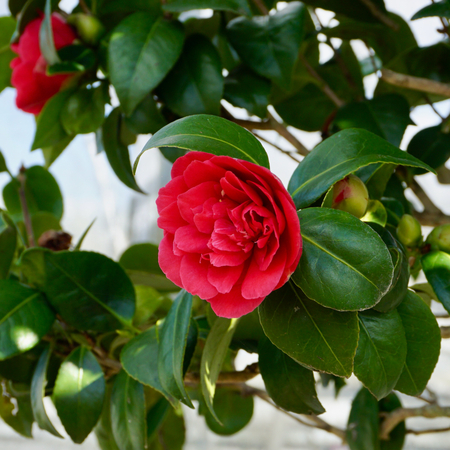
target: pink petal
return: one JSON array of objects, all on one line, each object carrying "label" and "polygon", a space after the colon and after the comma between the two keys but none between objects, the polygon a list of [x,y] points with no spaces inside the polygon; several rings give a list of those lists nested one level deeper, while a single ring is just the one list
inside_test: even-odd
[{"label": "pink petal", "polygon": [[224,176],[226,172],[223,168],[217,166],[210,161],[194,161],[185,169],[183,176],[188,187],[192,188],[197,185],[203,183],[207,181],[214,181],[218,182]]},{"label": "pink petal", "polygon": [[170,280],[178,286],[184,288],[180,275],[181,257],[174,255],[173,250],[173,235],[166,233],[159,246],[158,259],[159,264],[161,269]]},{"label": "pink petal", "polygon": [[222,267],[218,268],[211,265],[208,270],[208,281],[217,289],[219,293],[224,294],[229,293],[233,287],[239,279],[242,273],[244,265],[237,266],[233,267]]},{"label": "pink petal", "polygon": [[183,177],[179,176],[171,180],[166,186],[161,188],[158,193],[158,197],[156,202],[158,213],[160,213],[168,206],[174,202],[176,202],[179,195],[187,191],[188,189]]},{"label": "pink petal", "polygon": [[194,254],[187,254],[182,257],[182,260],[180,270],[180,274],[183,286],[189,293],[196,295],[205,300],[214,297],[218,292],[216,288],[208,281],[207,277],[208,273],[209,263],[205,262],[200,262],[200,255]]},{"label": "pink petal", "polygon": [[173,234],[177,231],[178,228],[182,227],[187,225],[187,222],[181,217],[177,203],[173,203],[160,212],[160,216],[157,221],[158,227]]},{"label": "pink petal", "polygon": [[208,300],[215,314],[221,317],[230,318],[238,318],[253,311],[263,301],[265,297],[250,299],[246,299],[242,297],[239,286],[235,286],[228,294],[220,294]]},{"label": "pink petal", "polygon": [[198,230],[203,233],[210,234],[213,232],[215,224],[214,214],[213,211],[213,207],[217,202],[217,198],[210,198],[203,204],[203,208],[201,212],[194,215],[193,221]]},{"label": "pink petal", "polygon": [[214,155],[204,152],[190,151],[185,155],[179,158],[177,158],[172,167],[171,174],[172,178],[183,175],[184,172],[189,165],[194,161],[205,161],[211,159]]},{"label": "pink petal", "polygon": [[206,253],[210,251],[207,245],[210,238],[210,236],[199,232],[195,226],[191,225],[189,225],[178,228],[175,233],[174,243],[176,247],[184,252],[191,253]]},{"label": "pink petal", "polygon": [[218,192],[219,185],[215,182],[206,182],[197,186],[178,196],[178,206],[182,217],[189,223],[193,223],[194,211],[199,205],[201,207],[205,202],[211,198],[215,198],[218,200]]},{"label": "pink petal", "polygon": [[238,252],[231,252],[217,251],[210,254],[210,261],[212,265],[216,267],[231,266],[237,266],[241,264],[247,260],[250,256],[252,252],[246,253],[242,251]]}]

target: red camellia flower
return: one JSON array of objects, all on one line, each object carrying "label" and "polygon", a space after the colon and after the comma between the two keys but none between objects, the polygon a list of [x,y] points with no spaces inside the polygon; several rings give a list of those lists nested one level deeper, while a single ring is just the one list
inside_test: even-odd
[{"label": "red camellia flower", "polygon": [[160,190],[156,204],[159,212],[158,226],[164,230],[164,237],[159,248],[159,264],[166,276],[177,285],[209,302],[217,316],[236,318],[253,311],[269,293],[285,284],[297,266],[302,252],[302,244],[299,221],[293,201],[279,179],[266,168],[242,160],[200,152],[189,152],[174,163],[172,170],[172,180]]},{"label": "red camellia flower", "polygon": [[[46,70],[47,64],[41,53],[39,45],[39,32],[43,17],[31,21],[26,27],[17,44],[13,44],[10,48],[20,56],[12,60],[11,67],[13,70],[11,81],[12,85],[16,88],[17,92],[16,104],[19,109],[37,115],[49,99],[61,90],[63,83],[72,75],[56,75],[50,76],[46,75]],[[76,38],[75,34],[71,27],[67,24],[59,14],[53,13],[51,19],[55,46],[57,50],[73,43]]]}]

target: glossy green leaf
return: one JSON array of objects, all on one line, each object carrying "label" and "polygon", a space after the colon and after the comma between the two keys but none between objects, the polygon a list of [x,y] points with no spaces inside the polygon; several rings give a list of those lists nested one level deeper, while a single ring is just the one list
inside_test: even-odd
[{"label": "glossy green leaf", "polygon": [[219,11],[228,11],[233,12],[237,14],[247,14],[248,8],[242,8],[242,2],[235,0],[168,0],[163,6],[163,10],[171,12],[180,12],[198,9],[211,9]]},{"label": "glossy green leaf", "polygon": [[49,99],[38,116],[36,126],[36,132],[31,149],[33,150],[41,148],[45,148],[55,146],[68,140],[68,136],[60,120],[61,114],[65,104],[74,91],[74,88],[63,90]]},{"label": "glossy green leaf", "polygon": [[45,396],[45,390],[47,383],[47,370],[51,355],[51,347],[47,346],[41,355],[37,364],[33,377],[30,390],[31,402],[34,417],[37,423],[40,428],[47,431],[57,437],[63,438],[50,421],[46,412],[43,400]]},{"label": "glossy green leaf", "polygon": [[48,305],[43,295],[39,292],[13,280],[0,280],[0,359],[2,360],[15,355],[26,351],[34,347],[49,330],[54,322],[55,316],[53,312]]},{"label": "glossy green leaf", "polygon": [[250,70],[244,67],[240,67],[235,71],[231,73],[226,77],[225,82],[224,99],[236,106],[246,109],[251,115],[255,115],[263,119],[267,116],[267,107],[270,101],[269,99],[271,85],[269,81]]},{"label": "glossy green leaf", "polygon": [[361,217],[361,221],[375,223],[383,227],[387,224],[387,214],[386,209],[383,205],[379,200],[369,200],[366,211],[363,217]]},{"label": "glossy green leaf", "polygon": [[59,370],[52,396],[58,415],[66,431],[75,443],[82,443],[95,426],[101,414],[105,395],[105,381],[102,369],[93,354],[85,346],[79,346],[64,360]]},{"label": "glossy green leaf", "polygon": [[[45,211],[53,214],[57,219],[61,219],[63,212],[63,201],[61,193],[57,183],[53,176],[47,170],[40,166],[32,166],[21,174],[25,178],[24,187],[27,204],[30,214],[32,215],[40,211]],[[14,179],[6,185],[3,191],[3,198],[7,209],[10,214],[19,220],[22,220],[22,211],[19,192],[20,184],[17,179]]]},{"label": "glossy green leaf", "polygon": [[[406,430],[405,421],[401,421],[389,434],[389,440],[380,440],[380,450],[402,450],[404,443],[406,435]],[[389,413],[399,408],[403,408],[399,398],[394,392],[389,395],[378,403],[380,413],[386,412]]]},{"label": "glossy green leaf", "polygon": [[398,149],[379,137],[365,130],[359,129],[349,129],[338,132],[318,145],[298,166],[290,180],[288,189],[293,198],[297,208],[306,207],[316,200],[330,188],[333,184],[361,167],[380,162],[417,167],[433,171],[429,166],[405,152]]},{"label": "glossy green leaf", "polygon": [[328,208],[307,208],[298,213],[301,225],[303,244],[303,253],[299,264],[292,277],[293,281],[304,291],[307,296],[324,306],[338,310],[345,311],[363,310],[374,306],[390,288],[394,273],[394,269],[389,251],[380,237],[367,225],[349,213]]},{"label": "glossy green leaf", "polygon": [[9,43],[14,32],[16,24],[15,20],[11,17],[0,17],[0,92],[7,87],[11,85],[11,72],[10,64],[12,60],[16,55],[12,51],[9,46]]},{"label": "glossy green leaf", "polygon": [[31,382],[38,360],[45,346],[41,343],[37,345],[30,350],[5,360],[0,361],[0,377],[5,378],[14,383],[22,383],[29,386]]},{"label": "glossy green leaf", "polygon": [[158,90],[158,94],[168,108],[180,116],[187,116],[195,114],[220,114],[220,102],[222,98],[224,86],[220,56],[215,47],[208,38],[198,34],[189,37],[185,43],[183,51],[178,61],[172,70],[161,84]]},{"label": "glossy green leaf", "polygon": [[45,231],[52,230],[61,230],[60,221],[52,214],[48,212],[44,211],[36,212],[32,217],[31,222],[33,230],[33,234],[36,240],[38,241],[40,237]]},{"label": "glossy green leaf", "polygon": [[164,450],[168,449],[173,450],[182,450],[186,439],[186,431],[182,408],[179,406],[176,408],[169,408],[162,424],[155,435],[154,435],[152,440],[149,439],[148,450]]},{"label": "glossy green leaf", "polygon": [[163,394],[172,404],[176,404],[177,400],[167,391],[163,387],[160,380],[158,369],[158,361],[159,347],[157,327],[153,326],[137,336],[127,343],[123,349],[120,357],[123,368],[129,376],[143,384],[149,386]]},{"label": "glossy green leaf", "polygon": [[415,20],[428,17],[436,17],[434,16],[443,17],[450,19],[450,2],[447,0],[435,2],[424,7],[414,14],[411,20]]},{"label": "glossy green leaf", "polygon": [[354,372],[357,377],[372,394],[378,399],[386,397],[395,386],[401,374],[406,359],[407,345],[401,318],[396,310],[386,313],[379,313],[372,310],[358,313],[359,319],[360,335],[354,363]]},{"label": "glossy green leaf", "polygon": [[213,404],[214,410],[221,423],[217,422],[207,408],[204,413],[206,424],[210,430],[219,435],[228,436],[236,433],[243,429],[250,421],[253,415],[254,401],[252,396],[244,396],[239,392],[231,389],[219,388],[215,394]]},{"label": "glossy green leaf", "polygon": [[[21,268],[29,282],[37,286],[45,292],[47,298],[53,307],[67,323],[79,330],[110,331],[120,328],[132,328],[131,324],[135,308],[135,293],[131,282],[120,265],[107,257],[97,253],[80,251],[74,252],[66,251],[52,252],[41,249],[31,249],[22,255]],[[66,301],[69,296],[71,301]]]},{"label": "glossy green leaf", "polygon": [[155,312],[161,305],[165,301],[171,301],[166,297],[164,296],[152,287],[143,285],[135,285],[136,299],[136,307],[134,316],[133,320],[133,324],[136,326],[144,325],[153,315]]},{"label": "glossy green leaf", "polygon": [[214,410],[213,401],[216,389],[216,383],[226,356],[228,348],[230,344],[239,319],[227,319],[218,317],[211,328],[205,343],[200,365],[200,373],[201,391],[207,408],[215,420],[221,425],[221,422]]},{"label": "glossy green leaf", "polygon": [[250,19],[239,17],[230,22],[227,27],[227,37],[243,61],[251,68],[261,76],[269,78],[281,86],[290,86],[292,73],[304,35],[304,24],[306,9],[301,2],[292,2],[283,9],[270,16],[260,16]]},{"label": "glossy green leaf", "polygon": [[362,102],[348,104],[341,108],[336,115],[334,122],[340,129],[355,128],[362,128],[384,138],[393,145],[397,147],[400,145],[403,135],[408,125],[412,124],[409,114],[409,104],[405,98],[397,94],[387,94],[373,99]]},{"label": "glossy green leaf", "polygon": [[402,373],[395,387],[395,389],[405,394],[415,396],[420,394],[425,388],[439,358],[441,337],[440,329],[433,314],[429,308],[419,296],[411,291],[408,291],[407,295],[397,309],[401,317],[407,341],[407,351],[406,362]]},{"label": "glossy green leaf", "polygon": [[[414,137],[413,137],[408,145],[407,152],[429,165],[434,169],[441,167],[450,157],[450,134],[441,132],[441,125],[420,130]],[[421,174],[426,172],[420,169],[413,169],[416,174]]]},{"label": "glossy green leaf", "polygon": [[52,9],[52,4],[51,0],[46,0],[45,4],[44,15],[42,23],[39,32],[39,47],[42,54],[47,64],[52,65],[56,63],[60,62],[55,46],[52,27],[51,19]]},{"label": "glossy green leaf", "polygon": [[148,439],[152,440],[155,435],[167,416],[171,406],[169,402],[165,398],[161,397],[151,408],[148,412],[146,420],[147,422],[147,431]]},{"label": "glossy green leaf", "polygon": [[146,150],[157,147],[174,147],[188,150],[208,152],[217,155],[225,155],[255,163],[268,168],[269,164],[267,155],[262,145],[250,132],[227,120],[219,117],[208,115],[197,115],[183,118],[169,124],[153,135],[144,147],[134,164],[135,172],[140,158]]},{"label": "glossy green leaf", "polygon": [[306,297],[293,283],[289,282],[279,289],[270,294],[259,307],[260,320],[265,333],[274,345],[296,361],[307,367],[339,376],[348,378],[353,370],[353,361],[358,342],[359,329],[357,313],[351,312],[339,312],[322,306]]},{"label": "glossy green leaf", "polygon": [[147,443],[146,416],[144,390],[142,384],[128,376],[126,372],[122,370],[115,378],[111,399],[111,421],[113,434],[116,442],[120,450],[141,450],[145,448]]},{"label": "glossy green leaf", "polygon": [[189,329],[192,305],[192,295],[182,290],[175,299],[171,308],[165,319],[159,334],[158,371],[161,384],[164,390],[188,406],[193,408],[192,403],[185,389],[183,379],[183,365],[187,339]]},{"label": "glossy green leaf", "polygon": [[[21,435],[27,438],[32,438],[32,427],[34,420],[31,408],[31,404],[29,392],[29,386],[24,385],[1,383],[0,386],[0,416],[4,421],[8,425]],[[13,388],[18,393],[16,394],[12,392]]]},{"label": "glossy green leaf", "polygon": [[393,174],[396,168],[396,164],[388,164],[378,163],[365,166],[356,171],[355,175],[359,177],[365,183],[369,193],[369,197],[372,199],[380,200],[386,189],[387,185]]},{"label": "glossy green leaf", "polygon": [[109,382],[106,386],[105,398],[101,415],[99,420],[94,430],[96,436],[98,441],[99,446],[101,450],[120,450],[116,443],[113,433],[112,429],[111,416],[111,396],[112,386]]},{"label": "glossy green leaf", "polygon": [[47,67],[46,72],[49,76],[60,74],[74,74],[78,72],[84,72],[93,68],[96,62],[96,56],[93,50],[77,43],[65,46],[58,50],[57,52],[60,62]]},{"label": "glossy green leaf", "polygon": [[13,223],[8,224],[6,221],[6,227],[0,233],[0,280],[8,278],[9,271],[13,262],[16,250],[17,244],[17,229]]},{"label": "glossy green leaf", "polygon": [[264,338],[259,341],[259,367],[267,392],[276,404],[286,410],[301,414],[322,414],[325,410],[318,399],[315,387],[315,382],[313,372],[299,364],[271,343],[269,339]]},{"label": "glossy green leaf", "polygon": [[110,38],[108,48],[108,69],[111,81],[117,93],[122,107],[126,114],[130,115],[147,94],[159,84],[176,62],[182,50],[184,36],[180,26],[175,22],[170,22],[143,12],[136,12],[122,21],[114,30]]},{"label": "glossy green leaf", "polygon": [[432,287],[439,300],[446,310],[450,312],[450,286],[449,282],[450,276],[450,254],[439,251],[435,251],[422,256],[421,262],[423,270],[428,281]]},{"label": "glossy green leaf", "polygon": [[85,86],[74,92],[66,101],[62,109],[60,119],[63,127],[68,135],[83,134],[94,132],[102,125],[104,118],[105,95],[103,86],[98,86],[100,87],[87,89]]},{"label": "glossy green leaf", "polygon": [[51,146],[42,148],[42,153],[44,157],[45,162],[44,166],[47,170],[52,164],[61,154],[73,140],[74,136],[67,136],[56,144]]},{"label": "glossy green leaf", "polygon": [[351,450],[380,450],[380,444],[378,436],[379,424],[379,410],[377,401],[368,390],[362,388],[354,398],[348,421],[346,434],[347,442]]},{"label": "glossy green leaf", "polygon": [[152,95],[147,95],[142,102],[141,101],[129,117],[125,117],[125,122],[128,128],[133,132],[137,134],[153,134],[167,124],[167,122],[161,113],[157,104]]},{"label": "glossy green leaf", "polygon": [[128,187],[138,192],[142,193],[142,191],[137,184],[132,172],[128,147],[121,142],[119,134],[120,126],[123,119],[119,108],[115,108],[106,119],[102,127],[102,137],[103,147],[111,167],[119,179]]}]

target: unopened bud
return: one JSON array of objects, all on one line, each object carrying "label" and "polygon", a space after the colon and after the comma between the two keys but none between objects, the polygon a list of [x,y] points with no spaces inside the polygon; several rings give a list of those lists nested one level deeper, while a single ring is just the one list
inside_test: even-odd
[{"label": "unopened bud", "polygon": [[441,225],[433,229],[433,230],[426,239],[426,243],[431,244],[431,250],[439,250],[445,252],[450,253],[450,224],[444,224],[446,225]]},{"label": "unopened bud", "polygon": [[398,224],[397,229],[397,236],[401,243],[408,247],[413,247],[417,246],[420,242],[422,237],[422,232],[420,223],[412,216],[408,214],[404,214],[401,218]]},{"label": "unopened bud", "polygon": [[97,18],[93,16],[81,13],[77,13],[69,16],[68,23],[75,27],[78,35],[84,42],[88,44],[93,45],[97,44],[101,38],[105,33],[105,29],[101,22]]},{"label": "unopened bud", "polygon": [[339,181],[333,186],[332,195],[332,208],[348,212],[358,218],[363,217],[367,208],[369,196],[366,186],[359,178],[351,174]]}]

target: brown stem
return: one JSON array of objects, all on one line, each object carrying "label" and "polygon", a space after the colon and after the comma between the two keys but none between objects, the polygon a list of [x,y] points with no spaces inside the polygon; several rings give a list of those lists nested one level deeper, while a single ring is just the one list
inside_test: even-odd
[{"label": "brown stem", "polygon": [[428,79],[416,77],[395,72],[389,69],[381,69],[381,79],[390,84],[401,87],[444,96],[450,98],[450,84],[440,82]]},{"label": "brown stem", "polygon": [[444,339],[450,339],[450,326],[442,326],[440,327],[441,331],[441,338]]},{"label": "brown stem", "polygon": [[[256,377],[259,373],[259,368],[258,363],[253,363],[245,368],[243,371],[221,372],[216,383],[216,384],[221,385],[238,385],[246,382]],[[197,386],[201,381],[199,373],[187,372],[184,379],[186,385],[191,386]]]},{"label": "brown stem", "polygon": [[419,199],[423,206],[425,211],[429,213],[443,213],[433,202],[417,181],[413,179],[409,186],[414,193]]},{"label": "brown stem", "polygon": [[258,10],[263,14],[261,15],[267,15],[269,14],[269,10],[268,9],[262,0],[253,0],[254,5],[256,6]]},{"label": "brown stem", "polygon": [[[449,27],[448,26],[448,22],[447,24],[443,17],[439,17],[440,20],[443,26],[443,30],[442,31],[448,35],[450,37]],[[435,1],[435,0],[431,0],[431,1],[434,5]],[[437,30],[440,31],[442,30]]]},{"label": "brown stem", "polygon": [[447,428],[430,429],[420,430],[412,430],[410,429],[406,430],[406,433],[410,434],[419,435],[433,433],[445,432],[450,431],[450,427],[445,427]]},{"label": "brown stem", "polygon": [[255,132],[252,133],[260,140],[270,145],[289,157],[297,163],[301,162],[300,161],[294,157],[291,151],[285,150],[280,147],[274,143],[268,140],[259,134]]},{"label": "brown stem", "polygon": [[423,417],[427,418],[450,417],[450,407],[442,407],[436,404],[431,405],[415,408],[399,408],[385,415],[380,427],[380,439],[389,439],[390,432],[401,422],[410,417]]},{"label": "brown stem", "polygon": [[434,227],[440,225],[446,224],[450,222],[450,217],[442,212],[430,213],[426,211],[421,213],[415,212],[414,215],[421,224],[421,225]]},{"label": "brown stem", "polygon": [[443,121],[446,119],[437,111],[437,110],[427,94],[424,94],[424,97],[426,101],[432,109],[437,116]]},{"label": "brown stem", "polygon": [[338,107],[342,107],[345,103],[342,99],[340,99],[334,91],[330,87],[326,82],[309,63],[303,55],[299,53],[299,58],[302,62],[306,69],[310,74],[314,78],[319,82],[319,86],[324,94],[329,97],[332,102]]},{"label": "brown stem", "polygon": [[25,192],[26,170],[24,166],[20,167],[20,172],[17,178],[20,184],[19,191],[19,195],[25,226],[28,238],[29,247],[35,247],[36,245],[32,225],[31,218],[28,206]]},{"label": "brown stem", "polygon": [[84,13],[88,15],[92,15],[91,11],[90,10],[85,1],[86,0],[79,0],[79,4]]},{"label": "brown stem", "polygon": [[362,3],[368,8],[372,15],[394,31],[398,31],[399,29],[399,25],[377,7],[372,1],[373,0],[360,0],[361,4]]}]

